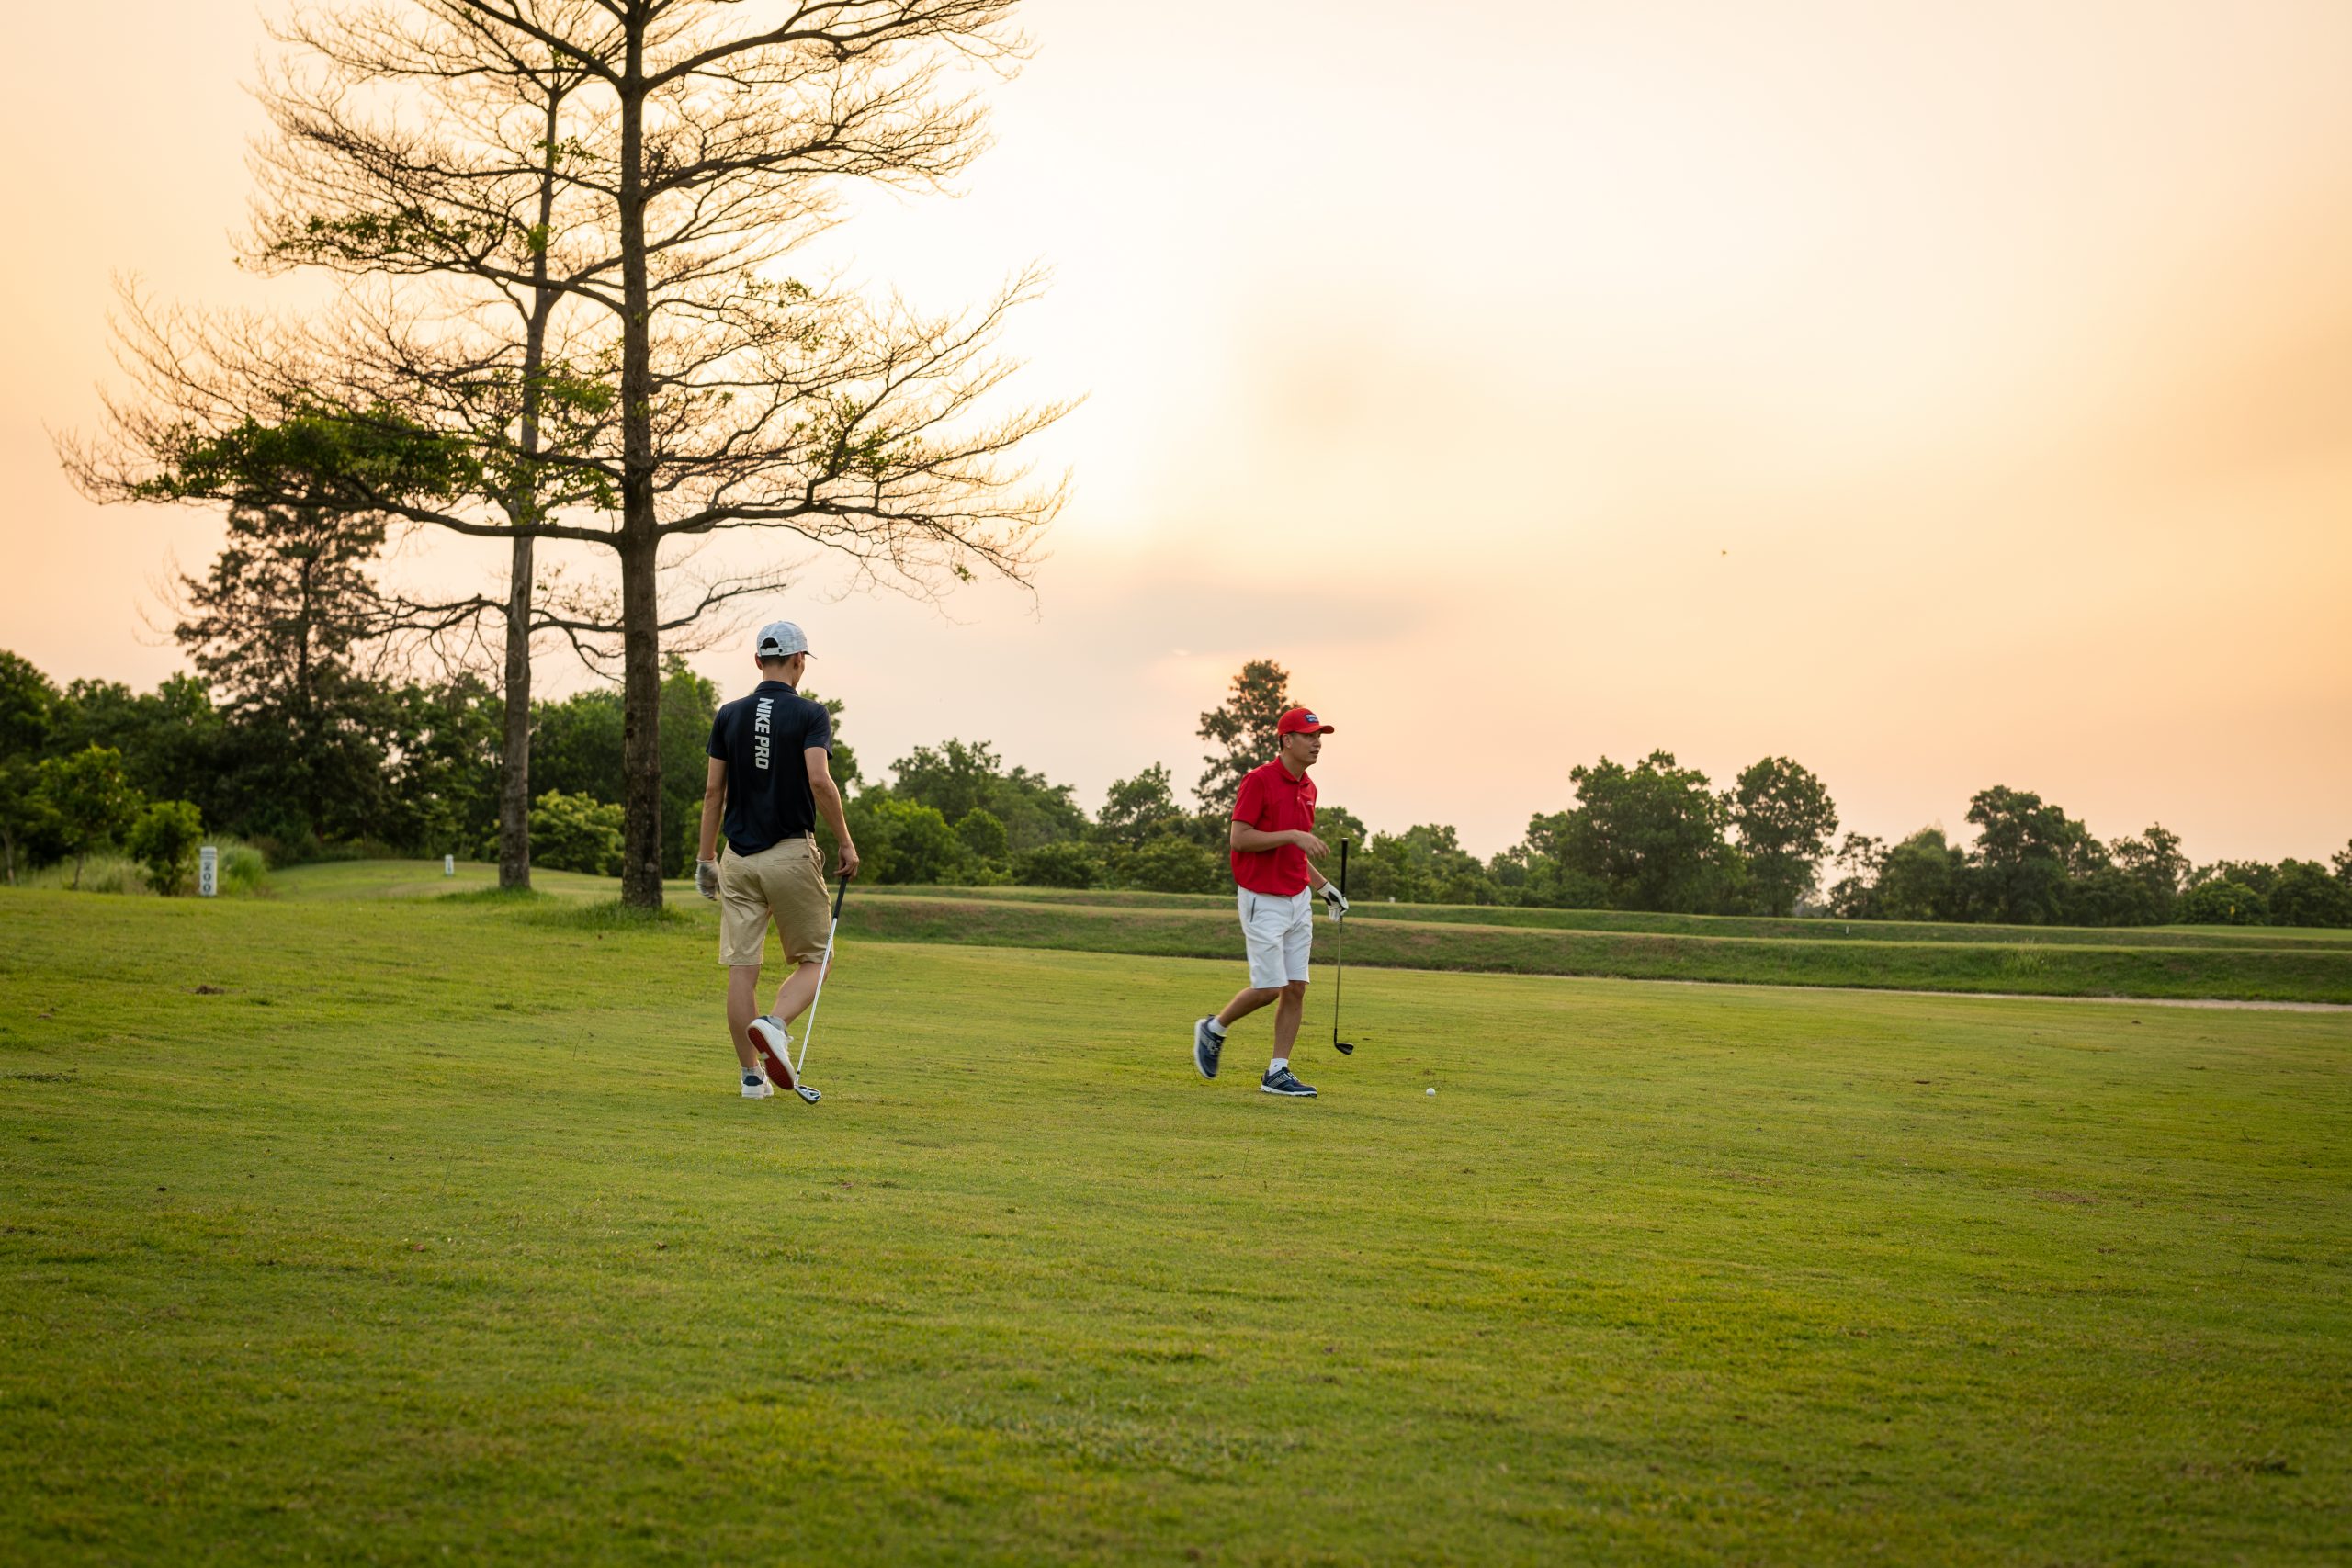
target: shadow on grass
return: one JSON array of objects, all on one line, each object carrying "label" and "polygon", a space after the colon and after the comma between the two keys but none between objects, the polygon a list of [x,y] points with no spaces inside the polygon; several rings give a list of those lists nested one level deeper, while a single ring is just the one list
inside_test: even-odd
[{"label": "shadow on grass", "polygon": [[435,895],[437,901],[501,905],[526,906],[553,899],[555,896],[532,887],[513,888],[492,886]]},{"label": "shadow on grass", "polygon": [[600,931],[650,931],[673,930],[694,923],[686,912],[667,905],[652,909],[631,908],[616,899],[556,898],[547,896],[547,906],[530,908],[527,917],[533,924],[564,929]]}]

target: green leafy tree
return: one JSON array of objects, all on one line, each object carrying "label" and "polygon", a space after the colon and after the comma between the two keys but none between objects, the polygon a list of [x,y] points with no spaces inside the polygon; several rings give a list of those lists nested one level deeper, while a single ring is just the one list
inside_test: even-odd
[{"label": "green leafy tree", "polygon": [[1883,919],[1924,921],[1958,921],[1969,919],[1970,881],[1967,855],[1949,842],[1941,828],[1927,827],[1887,849],[1878,879],[1875,914]]},{"label": "green leafy tree", "polygon": [[597,800],[590,796],[548,790],[534,804],[529,826],[534,858],[538,865],[601,876],[616,875],[620,869],[623,851],[623,810],[618,805]]},{"label": "green leafy tree", "polygon": [[2278,876],[2279,867],[2267,863],[2222,860],[2197,868],[2188,878],[2192,885],[2209,882],[2231,882],[2248,888],[2267,897]]},{"label": "green leafy tree", "polygon": [[677,653],[665,655],[659,712],[662,801],[662,824],[668,839],[667,863],[680,874],[691,874],[697,854],[701,810],[707,773],[707,745],[718,702],[716,684],[694,672]]},{"label": "green leafy tree", "polygon": [[2060,919],[2072,926],[2128,927],[2161,924],[2169,918],[2171,901],[2159,901],[2154,886],[2148,880],[2110,863],[2073,877],[2062,890],[2059,903]]},{"label": "green leafy tree", "polygon": [[2181,839],[2159,824],[2153,824],[2139,836],[2118,839],[2109,846],[2109,857],[2119,870],[2139,881],[2146,889],[2155,912],[2154,924],[2169,920],[2190,863],[2181,851]]},{"label": "green leafy tree", "polygon": [[1571,812],[1532,815],[1523,840],[1497,855],[1489,869],[1498,887],[1511,901],[1533,907],[1569,908],[1601,908],[1609,907],[1609,888],[1597,876],[1569,864],[1564,856]]},{"label": "green leafy tree", "polygon": [[600,689],[582,692],[563,700],[534,705],[532,776],[546,791],[586,795],[616,804],[622,768],[623,706],[618,692]]},{"label": "green leafy tree", "polygon": [[1843,919],[1876,919],[1879,882],[1882,877],[1888,851],[1883,838],[1850,831],[1847,833],[1835,857],[1836,864],[1846,873],[1829,890],[1828,903],[1831,915]]},{"label": "green leafy tree", "polygon": [[[1490,904],[1500,902],[1501,889],[1484,863],[1461,848],[1455,829],[1442,825],[1417,825],[1397,835],[1374,834],[1350,859],[1350,897],[1421,903]],[[1337,875],[1336,843],[1332,857],[1320,867],[1327,875]],[[1318,808],[1317,834],[1323,835],[1322,814]]]},{"label": "green leafy tree", "polygon": [[1010,858],[1010,841],[1004,823],[984,807],[974,807],[955,822],[955,831],[967,863],[995,870],[1004,869]]},{"label": "green leafy tree", "polygon": [[2352,924],[2352,892],[2321,863],[2290,859],[2279,862],[2277,877],[2267,896],[2267,918],[2272,925],[2301,927],[2339,927]]},{"label": "green leafy tree", "polygon": [[[354,419],[384,400],[469,453],[485,475],[513,464],[523,321],[552,288],[557,315],[544,341],[594,388],[572,436],[554,433],[530,468],[558,474],[579,498],[568,507],[534,497],[535,536],[608,552],[619,580],[628,841],[622,897],[635,907],[661,904],[665,851],[659,722],[665,549],[726,530],[771,529],[840,555],[852,570],[934,597],[989,572],[1023,581],[1061,491],[1023,484],[1012,450],[1063,410],[1009,407],[996,346],[1008,315],[1039,286],[1024,275],[974,311],[942,317],[790,275],[795,256],[831,230],[844,186],[933,186],[960,174],[985,142],[985,103],[957,87],[967,65],[1020,56],[1011,6],[985,0],[761,8],[709,0],[618,5],[485,3],[392,8],[354,26],[332,11],[298,7],[282,32],[298,59],[265,98],[293,153],[266,149],[256,230],[277,265],[322,266],[371,280],[293,343],[310,353],[246,352],[228,330],[196,349],[161,330],[130,347],[147,400],[115,412],[118,441],[139,459],[169,461],[184,429],[270,410],[297,389]],[[408,520],[500,538],[514,525],[486,480],[447,499],[400,498]]]},{"label": "green leafy tree", "polygon": [[[1338,854],[1342,842],[1351,844],[1351,886],[1353,886],[1353,857],[1366,851],[1374,836],[1362,818],[1344,807],[1317,802],[1314,832],[1330,848],[1330,857],[1318,868],[1335,879],[1339,874]],[[1220,847],[1229,841],[1229,829],[1220,832],[1217,841]]]},{"label": "green leafy tree", "polygon": [[88,854],[95,847],[119,840],[136,819],[142,802],[125,776],[120,754],[113,749],[91,746],[63,757],[44,759],[40,767],[39,790],[57,823],[64,846],[75,860],[72,888],[78,890]]},{"label": "green leafy tree", "polygon": [[51,863],[68,852],[64,828],[43,791],[40,761],[21,758],[0,761],[0,847],[5,847],[7,884],[15,886],[19,872]]},{"label": "green leafy tree", "polygon": [[2080,821],[2034,794],[1997,785],[1973,795],[1966,819],[1980,830],[1969,857],[1975,900],[1984,919],[2002,923],[2043,925],[2062,919],[2067,884],[2109,863],[2105,848]]},{"label": "green leafy tree", "polygon": [[215,706],[208,682],[190,675],[166,677],[151,694],[138,694],[120,682],[76,679],[60,696],[50,750],[60,754],[95,744],[120,750],[131,786],[149,797],[190,799],[213,821],[231,821],[239,810],[237,757],[232,754],[239,739],[229,734],[229,721]]},{"label": "green leafy tree", "polygon": [[859,846],[862,862],[860,878],[885,884],[937,884],[954,880],[964,861],[964,847],[953,826],[936,807],[871,788],[858,795],[846,812],[852,835]]},{"label": "green leafy tree", "polygon": [[387,843],[415,853],[495,854],[499,837],[504,704],[481,679],[468,674],[437,688],[411,683],[390,694],[396,760],[388,773],[384,802],[373,833]]},{"label": "green leafy tree", "polygon": [[127,847],[144,870],[150,886],[165,897],[176,896],[187,889],[194,878],[203,828],[200,813],[193,804],[184,801],[166,801],[148,805],[130,829]]},{"label": "green leafy tree", "polygon": [[1731,818],[1746,854],[1750,883],[1759,912],[1779,917],[1792,914],[1797,900],[1810,892],[1817,884],[1819,864],[1838,825],[1838,814],[1819,777],[1787,758],[1768,756],[1739,774],[1731,797]]},{"label": "green leafy tree", "polygon": [[1004,824],[1012,853],[1083,835],[1090,828],[1084,811],[1074,802],[1071,786],[1054,784],[1019,765],[1007,772],[990,744],[950,739],[936,748],[920,747],[893,764],[891,795],[933,807],[948,822],[957,821],[973,809],[986,809]]},{"label": "green leafy tree", "polygon": [[1085,810],[1075,802],[1073,785],[1052,784],[1046,776],[1018,764],[1005,773],[986,806],[1005,823],[1010,842],[1014,852],[1083,837],[1090,826]]},{"label": "green leafy tree", "polygon": [[2175,918],[2181,923],[2248,926],[2265,924],[2269,911],[2264,894],[2242,883],[2224,878],[2200,882],[2180,896]]},{"label": "green leafy tree", "polygon": [[1149,891],[1200,894],[1224,891],[1229,885],[1229,864],[1208,849],[1182,834],[1166,832],[1125,855],[1120,864],[1120,879],[1124,886]]},{"label": "green leafy tree", "polygon": [[1565,870],[1600,885],[1611,908],[1701,912],[1719,906],[1731,876],[1725,834],[1730,810],[1700,770],[1680,768],[1672,754],[1659,750],[1631,769],[1604,758],[1570,771],[1580,799],[1577,807],[1542,825],[1541,837]]},{"label": "green leafy tree", "polygon": [[1001,762],[990,744],[951,739],[935,747],[920,747],[893,763],[891,792],[901,798],[933,807],[951,823],[975,809],[989,807],[1003,774]]},{"label": "green leafy tree", "polygon": [[1201,716],[1197,737],[1212,744],[1194,793],[1204,813],[1229,812],[1243,777],[1255,768],[1274,759],[1279,750],[1278,723],[1282,714],[1295,704],[1290,699],[1288,672],[1269,659],[1248,661],[1234,679],[1226,702]]},{"label": "green leafy tree", "polygon": [[231,512],[227,543],[206,577],[180,580],[187,607],[175,633],[214,693],[221,694],[230,723],[245,732],[236,751],[242,791],[256,804],[247,812],[284,839],[357,838],[372,828],[382,802],[398,705],[358,665],[386,629],[383,607],[371,573],[385,536],[381,519],[357,519],[330,508],[297,503],[239,506]]},{"label": "green leafy tree", "polygon": [[12,652],[0,649],[0,852],[5,852],[6,883],[15,886],[20,861],[35,844],[56,838],[57,824],[37,788],[39,761],[50,744],[61,695],[52,682],[31,662]]},{"label": "green leafy tree", "polygon": [[1096,825],[1097,837],[1105,842],[1133,850],[1169,832],[1182,832],[1186,814],[1173,798],[1171,775],[1166,766],[1155,763],[1132,778],[1114,781],[1110,786]]}]

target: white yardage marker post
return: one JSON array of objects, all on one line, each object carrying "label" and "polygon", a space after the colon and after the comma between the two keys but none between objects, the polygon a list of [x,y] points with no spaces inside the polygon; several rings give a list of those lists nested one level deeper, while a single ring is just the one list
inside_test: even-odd
[{"label": "white yardage marker post", "polygon": [[445,853],[444,865],[444,872],[445,877],[450,877],[455,875],[454,857],[453,853]]},{"label": "white yardage marker post", "polygon": [[199,851],[198,881],[198,893],[200,897],[216,897],[218,890],[218,848],[212,845],[203,845]]}]

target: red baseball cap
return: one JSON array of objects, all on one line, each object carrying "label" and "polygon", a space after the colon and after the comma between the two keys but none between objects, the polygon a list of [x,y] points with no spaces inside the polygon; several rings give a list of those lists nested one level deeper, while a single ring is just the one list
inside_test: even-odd
[{"label": "red baseball cap", "polygon": [[1302,707],[1287,710],[1278,721],[1277,735],[1286,735],[1295,733],[1321,735],[1335,732],[1335,727],[1323,722],[1314,711]]}]

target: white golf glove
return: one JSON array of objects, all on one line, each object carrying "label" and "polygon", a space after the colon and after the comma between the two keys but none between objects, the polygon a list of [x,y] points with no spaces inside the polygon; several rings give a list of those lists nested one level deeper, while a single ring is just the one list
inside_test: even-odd
[{"label": "white golf glove", "polygon": [[715,900],[719,897],[720,882],[718,863],[713,860],[699,860],[696,864],[695,879],[697,891],[707,899]]},{"label": "white golf glove", "polygon": [[1348,901],[1336,885],[1327,882],[1320,890],[1329,908],[1330,919],[1335,921],[1341,920],[1349,910]]}]

